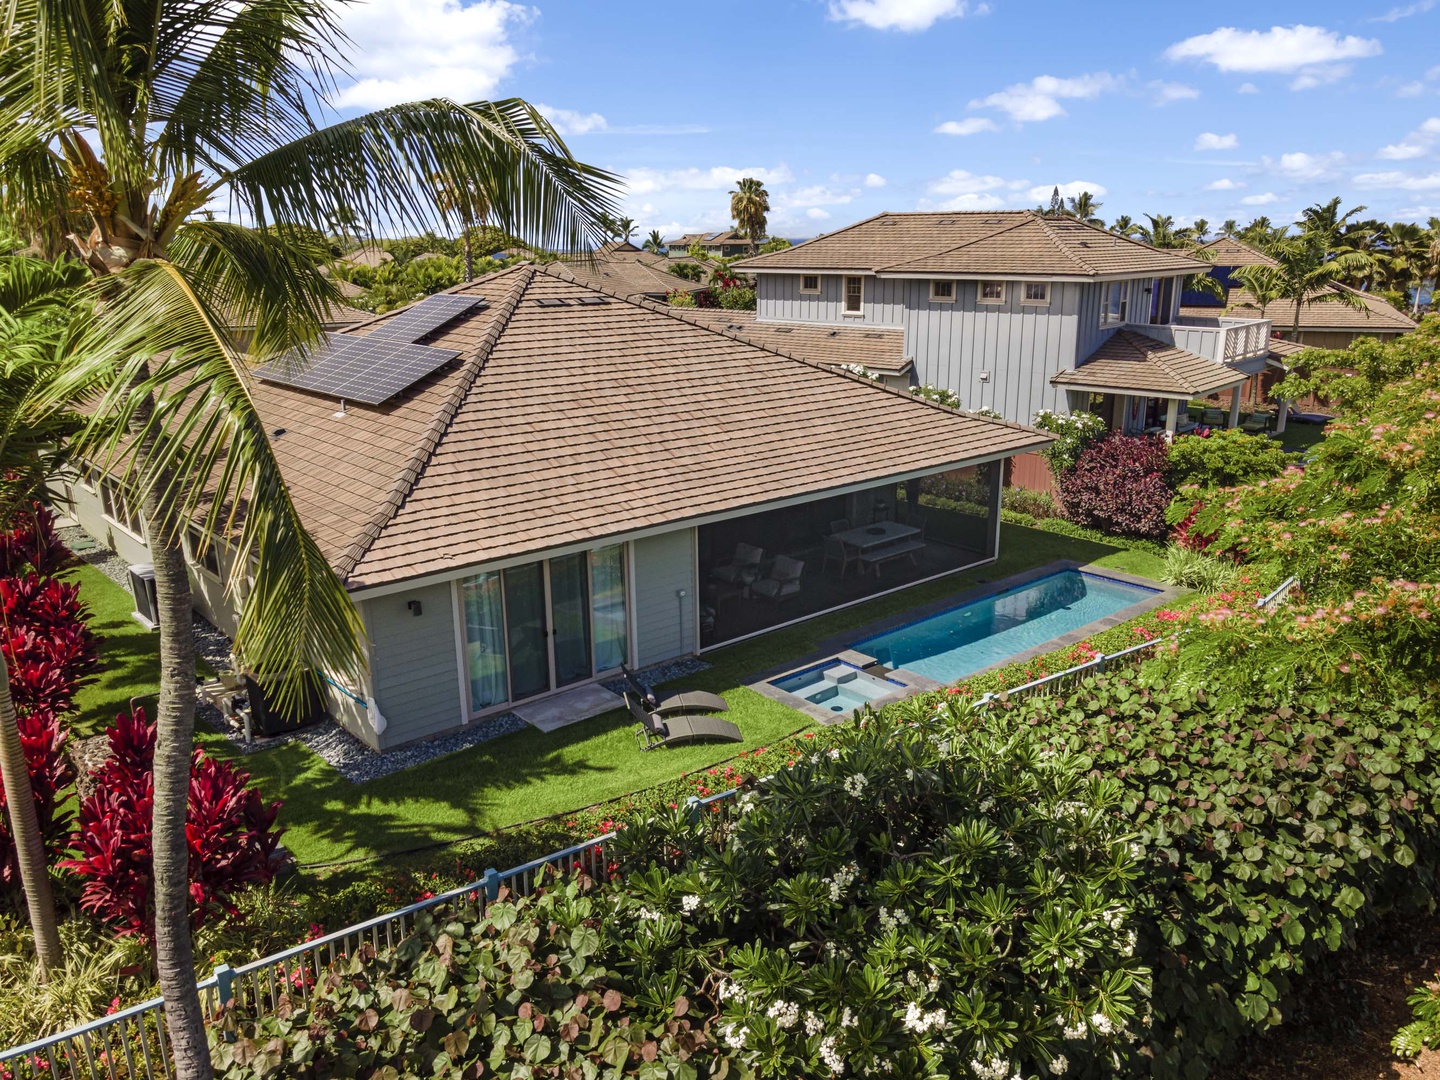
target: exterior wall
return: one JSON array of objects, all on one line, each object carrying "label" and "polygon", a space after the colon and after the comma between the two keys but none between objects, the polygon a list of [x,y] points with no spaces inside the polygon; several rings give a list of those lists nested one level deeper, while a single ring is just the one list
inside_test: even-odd
[{"label": "exterior wall", "polygon": [[[372,682],[374,697],[388,724],[377,740],[382,750],[459,727],[461,714],[455,621],[450,583],[443,583],[363,601],[361,609],[372,644]],[[421,603],[421,615],[414,615],[407,606],[412,600]]]},{"label": "exterior wall", "polygon": [[1291,333],[1290,327],[1277,325],[1276,330],[1281,332],[1281,336],[1289,340],[1295,340],[1306,346],[1325,349],[1342,350],[1347,348],[1356,340],[1368,337],[1386,341],[1400,335],[1396,332],[1338,331],[1327,331],[1301,330],[1298,336]]},{"label": "exterior wall", "polygon": [[914,283],[900,280],[865,277],[865,289],[861,315],[843,315],[843,275],[821,274],[819,294],[800,293],[801,274],[758,274],[757,279],[757,321],[814,322],[846,326],[865,325],[902,326],[905,322],[905,287]]},{"label": "exterior wall", "polygon": [[694,531],[688,528],[635,541],[633,545],[634,586],[633,590],[635,635],[634,654],[636,665],[644,666],[697,651],[698,646],[696,606]]}]

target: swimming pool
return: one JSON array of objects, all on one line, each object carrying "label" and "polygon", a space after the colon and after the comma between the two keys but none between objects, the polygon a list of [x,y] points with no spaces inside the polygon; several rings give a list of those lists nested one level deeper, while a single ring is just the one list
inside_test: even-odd
[{"label": "swimming pool", "polygon": [[772,681],[773,686],[837,714],[849,712],[882,696],[907,689],[903,683],[871,675],[844,661],[832,660]]},{"label": "swimming pool", "polygon": [[855,643],[852,647],[892,668],[903,668],[941,683],[951,683],[1029,650],[1153,596],[1161,591],[1078,570],[1063,570],[1031,582]]}]

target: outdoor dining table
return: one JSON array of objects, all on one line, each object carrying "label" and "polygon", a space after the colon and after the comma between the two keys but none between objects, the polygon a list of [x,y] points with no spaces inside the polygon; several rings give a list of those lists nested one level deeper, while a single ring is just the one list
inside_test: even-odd
[{"label": "outdoor dining table", "polygon": [[887,546],[917,535],[922,531],[917,527],[887,520],[870,525],[859,526],[832,534],[847,546],[855,549],[862,553]]}]

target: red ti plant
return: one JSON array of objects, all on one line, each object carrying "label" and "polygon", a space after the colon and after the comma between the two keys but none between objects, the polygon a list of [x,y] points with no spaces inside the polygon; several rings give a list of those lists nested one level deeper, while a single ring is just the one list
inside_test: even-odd
[{"label": "red ti plant", "polygon": [[[71,840],[78,857],[59,864],[84,879],[81,906],[115,926],[121,935],[136,934],[148,940],[154,928],[151,906],[154,727],[140,708],[131,714],[121,714],[107,733],[112,755],[93,774],[95,790],[81,803],[79,825]],[[283,830],[274,824],[282,802],[265,803],[259,792],[246,786],[250,776],[229,763],[212,759],[197,748],[193,755],[188,807],[189,881],[192,926],[198,926],[212,917],[235,917],[235,896],[246,887],[271,881],[283,861],[277,845]]]},{"label": "red ti plant", "polygon": [[[62,793],[75,781],[75,771],[64,748],[68,735],[62,730],[55,714],[47,708],[19,710],[16,720],[21,744],[28,766],[29,775],[40,831],[48,861],[52,862],[68,849],[73,812],[63,806]],[[20,885],[19,867],[3,785],[0,785],[0,847],[0,881],[6,889],[18,889]]]},{"label": "red ti plant", "polygon": [[29,509],[12,515],[10,525],[0,529],[0,576],[10,577],[19,575],[28,567],[46,578],[61,569],[72,557],[70,552],[60,541],[54,529],[54,513],[41,503],[33,503]]},{"label": "red ti plant", "polygon": [[98,639],[83,619],[85,613],[77,585],[31,572],[21,577],[0,578],[0,644],[10,668],[11,691],[17,710],[47,709],[58,715],[70,709],[75,693],[98,668]]}]

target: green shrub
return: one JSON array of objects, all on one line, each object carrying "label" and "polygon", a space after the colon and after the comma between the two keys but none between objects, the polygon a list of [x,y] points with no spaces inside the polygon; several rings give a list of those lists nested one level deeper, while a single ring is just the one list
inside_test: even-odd
[{"label": "green shrub", "polygon": [[1177,488],[1188,485],[1197,485],[1201,490],[1245,484],[1278,476],[1288,464],[1289,455],[1277,442],[1248,434],[1238,429],[1211,432],[1208,436],[1188,435],[1175,439],[1169,450],[1170,482]]},{"label": "green shrub", "polygon": [[711,294],[717,306],[723,309],[734,310],[755,310],[757,305],[757,293],[754,287],[737,284],[713,290]]},{"label": "green shrub", "polygon": [[1236,584],[1241,572],[1235,563],[1222,560],[1199,551],[1190,550],[1177,546],[1172,546],[1167,550],[1163,572],[1163,580],[1170,585],[1208,593],[1230,589]]},{"label": "green shrub", "polygon": [[1037,520],[1062,517],[1062,509],[1050,493],[1011,486],[1002,490],[1002,507],[1017,512],[1026,514]]},{"label": "green shrub", "polygon": [[951,390],[928,384],[920,386],[913,386],[909,387],[909,393],[926,400],[957,409],[961,406],[961,399]]},{"label": "green shrub", "polygon": [[670,307],[693,308],[698,305],[694,294],[688,291],[677,289],[667,293],[667,302]]},{"label": "green shrub", "polygon": [[1056,435],[1056,441],[1041,451],[1046,458],[1057,480],[1063,472],[1074,467],[1082,454],[1089,446],[1103,438],[1108,430],[1104,421],[1097,415],[1086,412],[1059,414],[1046,410],[1040,410],[1033,419],[1033,426]]},{"label": "green shrub", "polygon": [[1405,1057],[1416,1057],[1422,1050],[1435,1048],[1440,1042],[1440,981],[1431,981],[1417,988],[1407,999],[1407,1003],[1412,1007],[1414,1020],[1400,1029],[1392,1040],[1392,1047],[1396,1054]]}]

